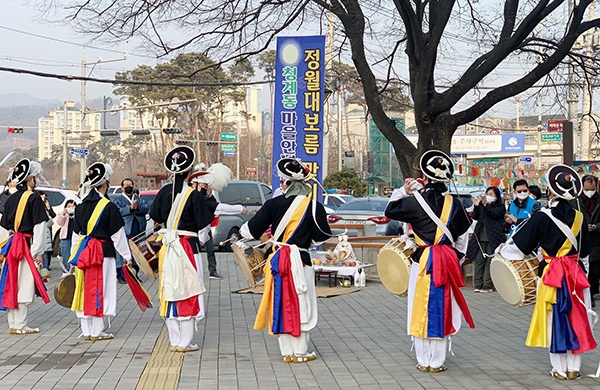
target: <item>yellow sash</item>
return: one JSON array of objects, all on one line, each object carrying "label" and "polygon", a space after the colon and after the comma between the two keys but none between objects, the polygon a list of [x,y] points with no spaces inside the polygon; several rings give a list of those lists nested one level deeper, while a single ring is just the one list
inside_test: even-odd
[{"label": "yellow sash", "polygon": [[[528,333],[526,340],[526,345],[533,347],[548,347],[547,320],[547,314],[552,308],[552,304],[556,304],[556,299],[557,287],[547,286],[540,280],[538,284],[537,298],[532,316]],[[582,228],[583,214],[575,209],[576,214],[571,230],[576,238]],[[555,257],[562,257],[567,256],[573,245],[569,239],[567,238],[557,253]],[[542,279],[549,267],[546,266],[543,272]],[[548,256],[546,252],[542,250],[543,256]],[[548,264],[552,261],[546,258]]]},{"label": "yellow sash", "polygon": [[[265,328],[268,320],[268,330],[269,334],[273,335],[272,330],[274,298],[273,283],[273,277],[271,271],[271,259],[279,248],[275,248],[268,258],[263,269],[265,277],[264,284],[264,292],[257,313],[254,325],[254,330],[261,330]],[[285,229],[282,242],[287,242],[292,236],[300,224],[311,202],[311,197],[305,197],[298,205],[294,211],[290,220]]]},{"label": "yellow sash", "polygon": [[[427,338],[428,320],[428,302],[430,293],[431,275],[427,274],[427,266],[431,248],[426,242],[415,233],[414,235],[416,244],[425,248],[420,258],[419,265],[419,271],[416,283],[412,312],[411,325],[409,331],[411,335],[422,338]],[[440,219],[443,224],[447,225],[451,213],[453,201],[453,197],[448,194],[444,196],[444,202]],[[430,245],[435,245],[439,244],[444,236],[444,231],[437,225],[434,242]]]},{"label": "yellow sash", "polygon": [[[184,208],[187,202],[189,197],[194,190],[191,186],[186,192],[178,210],[174,210],[177,214],[175,219],[173,228],[177,228]],[[167,312],[168,302],[163,299],[163,291],[162,283],[160,283],[159,292],[159,300],[160,302],[159,315],[166,318]],[[164,244],[158,252],[159,270],[159,281],[162,281],[162,270],[164,258],[167,248]]]},{"label": "yellow sash", "polygon": [[[103,211],[110,201],[106,198],[102,197],[95,207],[91,216],[87,224],[86,236],[80,236],[75,248],[72,252],[68,262],[72,261],[74,257],[78,255],[81,246],[84,238],[92,234],[96,226]],[[72,311],[84,311],[84,272],[76,266],[75,268],[75,274],[76,286],[73,300],[71,308]]]},{"label": "yellow sash", "polygon": [[[17,232],[20,226],[27,202],[29,198],[33,193],[32,191],[26,190],[23,194],[20,199],[17,207],[13,229],[14,232]],[[8,241],[12,235],[10,235],[0,242],[0,248],[4,247],[4,246]],[[0,255],[0,262],[4,262],[4,256]]]}]

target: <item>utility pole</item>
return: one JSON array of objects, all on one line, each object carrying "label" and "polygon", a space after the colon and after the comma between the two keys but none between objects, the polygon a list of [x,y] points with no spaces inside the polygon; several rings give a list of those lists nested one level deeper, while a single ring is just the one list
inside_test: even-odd
[{"label": "utility pole", "polygon": [[[589,80],[592,76],[588,72],[588,68],[592,68],[593,64],[592,59],[594,54],[593,50],[594,30],[589,30],[585,35],[585,49],[586,54],[585,65],[585,75],[582,102],[581,142],[580,140],[581,150],[581,156],[580,160],[585,161],[590,161],[590,149],[591,121],[589,116],[591,109],[592,87]],[[589,9],[589,21],[593,20],[595,16],[595,2],[591,2]]]},{"label": "utility pole", "polygon": [[62,163],[62,187],[66,189],[67,183],[67,178],[66,180],[67,172],[67,105],[64,101],[63,114],[63,131],[62,136],[63,140]]},{"label": "utility pole", "polygon": [[[328,172],[329,156],[329,145],[330,101],[328,98],[324,105],[324,113],[322,125],[322,144],[323,142],[322,165],[321,170],[323,179],[327,178]],[[327,75],[331,69],[332,65],[332,57],[334,34],[334,15],[330,10],[328,17],[328,30],[326,42],[325,65],[325,75]],[[325,91],[323,91],[323,95],[325,95]]]},{"label": "utility pole", "polygon": [[337,92],[337,124],[338,146],[338,170],[340,171],[342,170],[343,154],[343,146],[342,148],[343,143],[342,130],[343,129],[342,122],[342,91],[343,87],[341,84]]},{"label": "utility pole", "polygon": [[[568,104],[568,109],[567,120],[573,123],[574,128],[577,123],[577,108],[579,100],[577,87],[576,82],[576,75],[574,69],[576,62],[571,58],[569,65],[569,86],[567,102]],[[573,142],[575,155],[577,160],[579,160],[581,151],[578,146],[576,146],[580,139],[580,137],[577,137],[577,142]],[[574,8],[574,0],[569,0],[569,19],[573,20],[572,19]],[[578,125],[577,128],[581,128]]]},{"label": "utility pole", "polygon": [[542,157],[541,144],[542,122],[542,102],[541,93],[539,92],[537,96],[538,116],[537,139],[537,150],[536,157],[537,169],[539,170],[541,169]]}]

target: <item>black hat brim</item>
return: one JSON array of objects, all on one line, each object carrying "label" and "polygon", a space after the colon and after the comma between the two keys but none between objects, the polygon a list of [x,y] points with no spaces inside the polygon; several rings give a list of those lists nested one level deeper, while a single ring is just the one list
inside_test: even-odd
[{"label": "black hat brim", "polygon": [[106,165],[100,162],[97,162],[90,165],[87,169],[88,173],[84,179],[82,184],[87,185],[91,187],[95,187],[102,184],[105,178],[106,174]]},{"label": "black hat brim", "polygon": [[548,186],[555,195],[563,199],[570,200],[577,198],[581,194],[583,187],[581,179],[574,169],[566,165],[558,164],[549,168],[546,175]]},{"label": "black hat brim", "polygon": [[165,157],[164,161],[164,165],[167,171],[171,173],[176,174],[184,173],[190,170],[193,166],[195,159],[195,152],[191,147],[187,146],[178,146],[169,151]]},{"label": "black hat brim", "polygon": [[[437,150],[429,150],[422,154],[419,164],[419,166],[424,175],[430,179],[436,181],[447,181],[452,179],[454,172],[454,166],[452,161],[448,155],[441,151]],[[434,162],[436,158],[439,159],[439,163]],[[431,166],[433,164],[440,167]]]},{"label": "black hat brim", "polygon": [[[282,158],[277,163],[277,167],[279,174],[279,176],[286,179],[293,180],[292,178],[295,174],[300,173],[302,174],[302,179],[306,179],[310,173],[309,169],[303,164],[297,160],[292,158]],[[300,170],[292,170],[291,166],[296,164],[300,164]]]},{"label": "black hat brim", "polygon": [[11,182],[17,185],[22,183],[28,178],[31,165],[31,163],[26,157],[17,163],[13,169],[11,173]]}]

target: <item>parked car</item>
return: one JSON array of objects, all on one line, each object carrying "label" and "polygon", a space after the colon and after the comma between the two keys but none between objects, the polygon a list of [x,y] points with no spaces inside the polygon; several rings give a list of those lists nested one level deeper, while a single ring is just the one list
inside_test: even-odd
[{"label": "parked car", "polygon": [[[345,231],[342,227],[336,229],[336,225],[349,224],[364,224],[370,221],[376,223],[376,234],[381,236],[385,235],[386,229],[390,219],[384,216],[384,212],[388,202],[388,198],[356,198],[340,206],[335,212],[328,216],[328,220],[333,234],[341,234]],[[348,229],[347,233],[350,237],[358,235],[357,229]]]},{"label": "parked car", "polygon": [[352,200],[357,199],[351,195],[343,194],[335,194],[323,193],[323,205],[331,209],[336,210],[342,205]]},{"label": "parked car", "polygon": [[[231,251],[231,241],[235,241],[239,235],[239,228],[246,222],[258,211],[267,200],[271,199],[271,188],[264,183],[255,181],[231,181],[226,188],[219,192],[214,191],[214,195],[218,202],[233,205],[244,205],[249,211],[249,215],[245,216],[240,214],[234,215],[223,215],[215,217],[211,225],[214,245],[220,250]],[[231,238],[235,238],[234,239],[221,245],[219,244]]]}]

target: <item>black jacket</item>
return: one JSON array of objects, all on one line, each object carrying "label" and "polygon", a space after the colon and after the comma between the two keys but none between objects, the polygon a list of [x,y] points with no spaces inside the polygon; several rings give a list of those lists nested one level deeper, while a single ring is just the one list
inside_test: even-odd
[{"label": "black jacket", "polygon": [[589,235],[591,247],[589,262],[596,262],[600,261],[600,196],[597,192],[595,195],[597,198],[595,206],[591,214],[588,211],[582,198],[585,195],[581,195],[577,201],[570,201],[572,207],[582,212],[588,224],[593,224],[597,226],[597,229],[588,233]]},{"label": "black jacket", "polygon": [[506,241],[504,216],[507,210],[501,201],[497,201],[484,206],[481,202],[478,206],[475,206],[472,218],[477,221],[474,231],[474,235],[470,240],[467,252],[467,257],[474,261],[475,258],[480,249],[475,239],[475,235],[479,240],[483,235],[483,230],[485,226],[487,237],[491,245],[494,249]]}]

